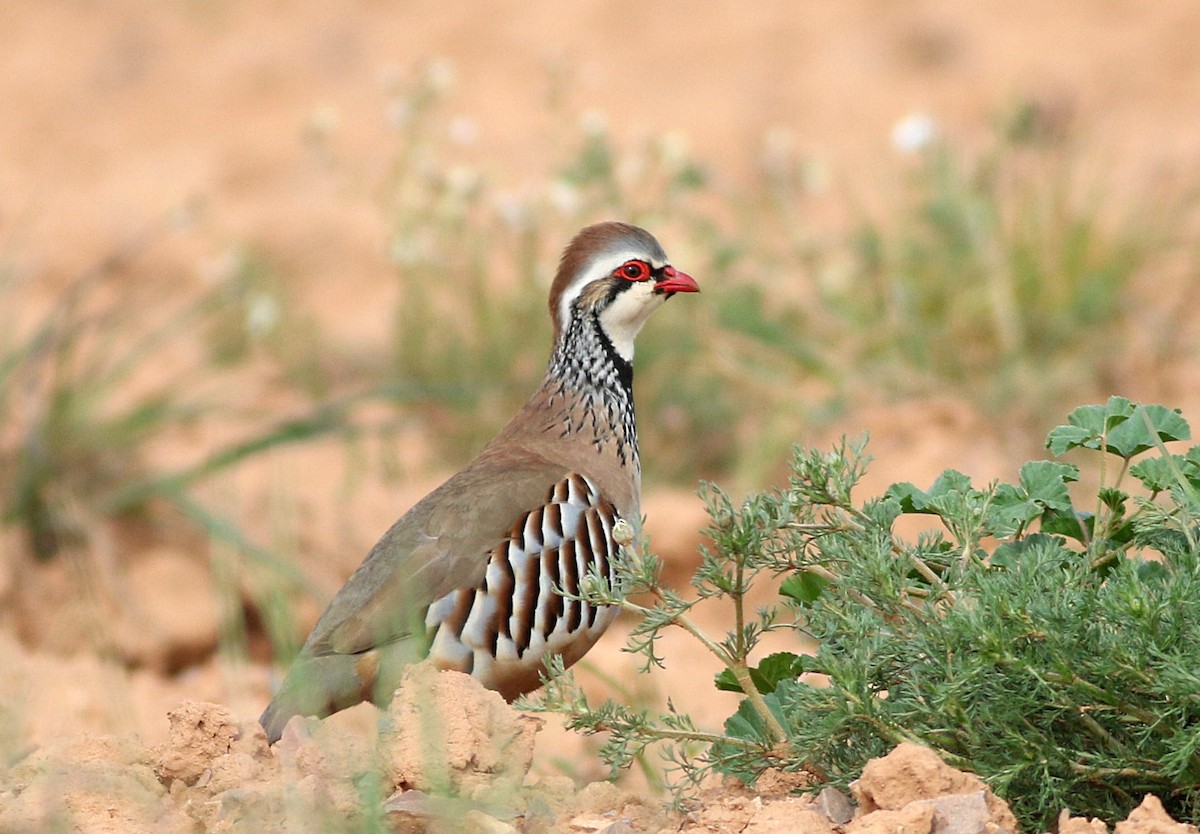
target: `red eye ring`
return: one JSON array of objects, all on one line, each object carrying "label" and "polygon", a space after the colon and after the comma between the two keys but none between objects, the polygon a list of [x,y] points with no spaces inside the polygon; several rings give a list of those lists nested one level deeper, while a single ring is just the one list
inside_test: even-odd
[{"label": "red eye ring", "polygon": [[642,281],[648,279],[651,274],[650,266],[646,262],[639,260],[630,260],[617,269],[614,274],[629,281]]}]

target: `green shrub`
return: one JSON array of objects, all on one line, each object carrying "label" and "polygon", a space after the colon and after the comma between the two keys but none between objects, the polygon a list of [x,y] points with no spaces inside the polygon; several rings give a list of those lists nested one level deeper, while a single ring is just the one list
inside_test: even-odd
[{"label": "green shrub", "polygon": [[[1046,440],[1054,455],[1082,449],[1098,464],[1099,486],[1082,511],[1067,486],[1081,477],[1075,464],[1038,460],[1021,466],[1017,482],[974,487],[962,472],[945,471],[928,490],[896,483],[880,498],[858,504],[850,493],[865,469],[864,443],[843,444],[831,453],[797,451],[788,488],[750,496],[738,507],[718,488],[706,488],[713,541],[694,580],[699,597],[722,597],[732,602],[734,629],[719,642],[703,634],[687,616],[693,604],[658,584],[653,557],[630,555],[628,587],[657,595],[653,607],[619,603],[644,615],[630,646],[656,665],[654,642],[661,629],[677,625],[691,631],[727,664],[716,685],[748,695],[720,734],[700,732],[686,716],[630,710],[610,703],[591,708],[566,676],[553,680],[542,706],[567,711],[579,730],[611,732],[603,753],[618,766],[652,743],[665,741],[687,780],[713,769],[752,781],[767,767],[808,770],[824,782],[845,785],[873,758],[906,739],[930,746],[953,765],[976,772],[1010,803],[1025,828],[1044,831],[1061,809],[1111,820],[1122,818],[1150,791],[1179,819],[1195,821],[1200,794],[1200,446],[1171,455],[1162,444],[1189,438],[1189,427],[1178,412],[1113,397],[1107,404],[1077,408]],[[748,659],[762,633],[783,628],[816,642],[815,655],[781,652],[753,664]],[[782,574],[783,604],[748,618],[742,604],[749,585]],[[892,529],[900,515],[927,514],[940,528],[905,542]]]}]

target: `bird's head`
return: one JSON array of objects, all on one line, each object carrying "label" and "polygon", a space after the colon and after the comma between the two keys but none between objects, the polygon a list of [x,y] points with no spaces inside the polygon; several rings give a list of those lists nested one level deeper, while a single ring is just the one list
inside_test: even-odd
[{"label": "bird's head", "polygon": [[604,222],[583,228],[565,250],[551,290],[549,302],[557,344],[573,318],[594,316],[614,349],[627,361],[632,360],[634,339],[652,312],[677,292],[699,292],[699,287],[693,278],[671,266],[661,246],[653,236],[639,227],[619,222]]}]

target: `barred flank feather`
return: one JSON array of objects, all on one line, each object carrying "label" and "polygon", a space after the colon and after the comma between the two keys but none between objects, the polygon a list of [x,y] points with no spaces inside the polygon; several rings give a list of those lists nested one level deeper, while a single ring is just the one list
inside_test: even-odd
[{"label": "barred flank feather", "polygon": [[477,589],[457,589],[434,602],[428,609],[426,624],[432,633],[430,656],[439,666],[471,673],[487,686],[507,695],[534,688],[546,655],[585,651],[599,638],[617,612],[608,607],[598,607],[555,593],[557,587],[572,595],[579,594],[582,577],[596,570],[612,584],[617,547],[610,534],[617,517],[616,509],[587,478],[572,472],[550,490],[546,504],[530,511],[514,525],[508,538],[491,551],[485,576]]}]

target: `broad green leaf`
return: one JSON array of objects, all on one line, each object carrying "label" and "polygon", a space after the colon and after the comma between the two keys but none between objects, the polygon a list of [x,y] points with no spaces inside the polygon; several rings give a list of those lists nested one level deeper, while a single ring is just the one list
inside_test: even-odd
[{"label": "broad green leaf", "polygon": [[[759,692],[766,694],[774,692],[777,686],[781,681],[794,679],[807,671],[811,671],[808,657],[787,652],[779,652],[767,656],[755,667],[750,670],[751,679]],[[715,681],[717,688],[726,691],[741,692],[742,690],[731,670],[725,669],[717,675]]]},{"label": "broad green leaf", "polygon": [[[739,705],[736,713],[726,720],[724,727],[726,735],[736,738],[763,743],[769,743],[771,738],[765,727],[764,721],[755,710],[748,699],[744,699]],[[773,693],[766,693],[764,699],[768,708],[780,722],[786,726],[787,718],[777,696]]]},{"label": "broad green leaf", "polygon": [[763,677],[771,682],[773,689],[780,681],[793,679],[810,670],[810,657],[806,655],[799,655],[789,652],[778,652],[767,656],[758,665],[756,669]]},{"label": "broad green leaf", "polygon": [[[1190,428],[1178,410],[1172,410],[1157,404],[1145,405],[1135,404],[1123,397],[1111,397],[1105,406],[1093,405],[1076,408],[1068,417],[1068,425],[1055,427],[1048,435],[1045,446],[1057,456],[1073,448],[1101,449],[1128,459],[1156,446],[1156,438],[1166,442],[1190,438]],[[1153,428],[1147,428],[1147,417]]]},{"label": "broad green leaf", "polygon": [[1158,439],[1164,442],[1190,439],[1190,428],[1178,410],[1171,410],[1159,405],[1138,405],[1129,417],[1115,424],[1108,432],[1106,449],[1127,459],[1156,447]]},{"label": "broad green leaf", "polygon": [[1180,455],[1172,455],[1168,458],[1158,457],[1145,459],[1130,467],[1130,475],[1142,483],[1148,491],[1159,492],[1165,491],[1177,483],[1176,471],[1181,471],[1186,459]]},{"label": "broad green leaf", "polygon": [[1075,511],[1060,511],[1048,509],[1042,516],[1040,528],[1042,532],[1047,533],[1066,536],[1085,544],[1093,528],[1094,523],[1093,514]]},{"label": "broad green leaf", "polygon": [[970,507],[979,507],[983,502],[983,494],[976,491],[965,493],[952,491],[930,498],[926,503],[927,510],[943,518],[952,518],[961,516],[965,506]]},{"label": "broad green leaf", "polygon": [[1020,468],[1020,483],[1028,498],[1048,508],[1061,511],[1071,510],[1072,503],[1066,484],[1079,479],[1079,471],[1077,466],[1053,461],[1031,461]]},{"label": "broad green leaf", "polygon": [[928,495],[910,482],[893,483],[886,491],[884,495],[885,500],[891,500],[897,502],[904,513],[915,513],[926,512],[924,508]]},{"label": "broad green leaf", "polygon": [[993,492],[989,508],[988,522],[992,535],[1001,538],[1006,538],[1014,535],[1043,513],[1042,507],[1028,497],[1027,491],[1010,484],[1001,483]]},{"label": "broad green leaf", "polygon": [[981,502],[983,497],[981,493],[971,488],[969,476],[955,470],[945,470],[934,482],[928,491],[923,491],[908,482],[893,484],[886,492],[884,498],[897,501],[904,512],[941,515],[945,516],[954,514],[968,497],[976,502]]},{"label": "broad green leaf", "polygon": [[1056,456],[1060,456],[1070,449],[1087,446],[1088,442],[1094,440],[1095,444],[1088,448],[1098,448],[1099,439],[1099,433],[1076,425],[1061,425],[1052,430],[1048,435],[1044,446]]},{"label": "broad green leaf", "polygon": [[1119,516],[1124,514],[1125,503],[1129,497],[1128,493],[1118,489],[1110,487],[1105,487],[1099,491],[1098,496],[1103,504]]},{"label": "broad green leaf", "polygon": [[1118,396],[1111,396],[1104,407],[1104,428],[1109,432],[1118,425],[1132,416],[1138,405],[1126,398]]},{"label": "broad green leaf", "polygon": [[803,607],[809,607],[819,596],[823,590],[829,583],[826,579],[806,570],[802,570],[784,579],[780,586],[780,593],[796,602]]},{"label": "broad green leaf", "polygon": [[1141,482],[1149,490],[1156,492],[1166,491],[1178,485],[1181,478],[1185,480],[1194,488],[1200,488],[1200,446],[1194,446],[1184,455],[1173,454],[1166,457],[1148,458],[1130,467],[1130,474]]},{"label": "broad green leaf", "polygon": [[1044,532],[1030,534],[1020,539],[1003,543],[996,548],[988,561],[991,566],[1010,570],[1018,566],[1023,560],[1034,557],[1043,558],[1048,553],[1055,554],[1055,560],[1061,564],[1077,556],[1074,552],[1064,547],[1062,539]]},{"label": "broad green leaf", "polygon": [[1073,448],[1081,447],[1099,450],[1102,436],[1117,424],[1132,415],[1134,409],[1132,403],[1124,398],[1112,397],[1106,405],[1089,405],[1076,408],[1068,416],[1068,425],[1055,427],[1047,437],[1046,446],[1054,455],[1060,455]]},{"label": "broad green leaf", "polygon": [[971,491],[970,477],[954,469],[947,469],[936,479],[928,491],[928,495],[934,497],[946,495],[952,492],[963,493]]}]

